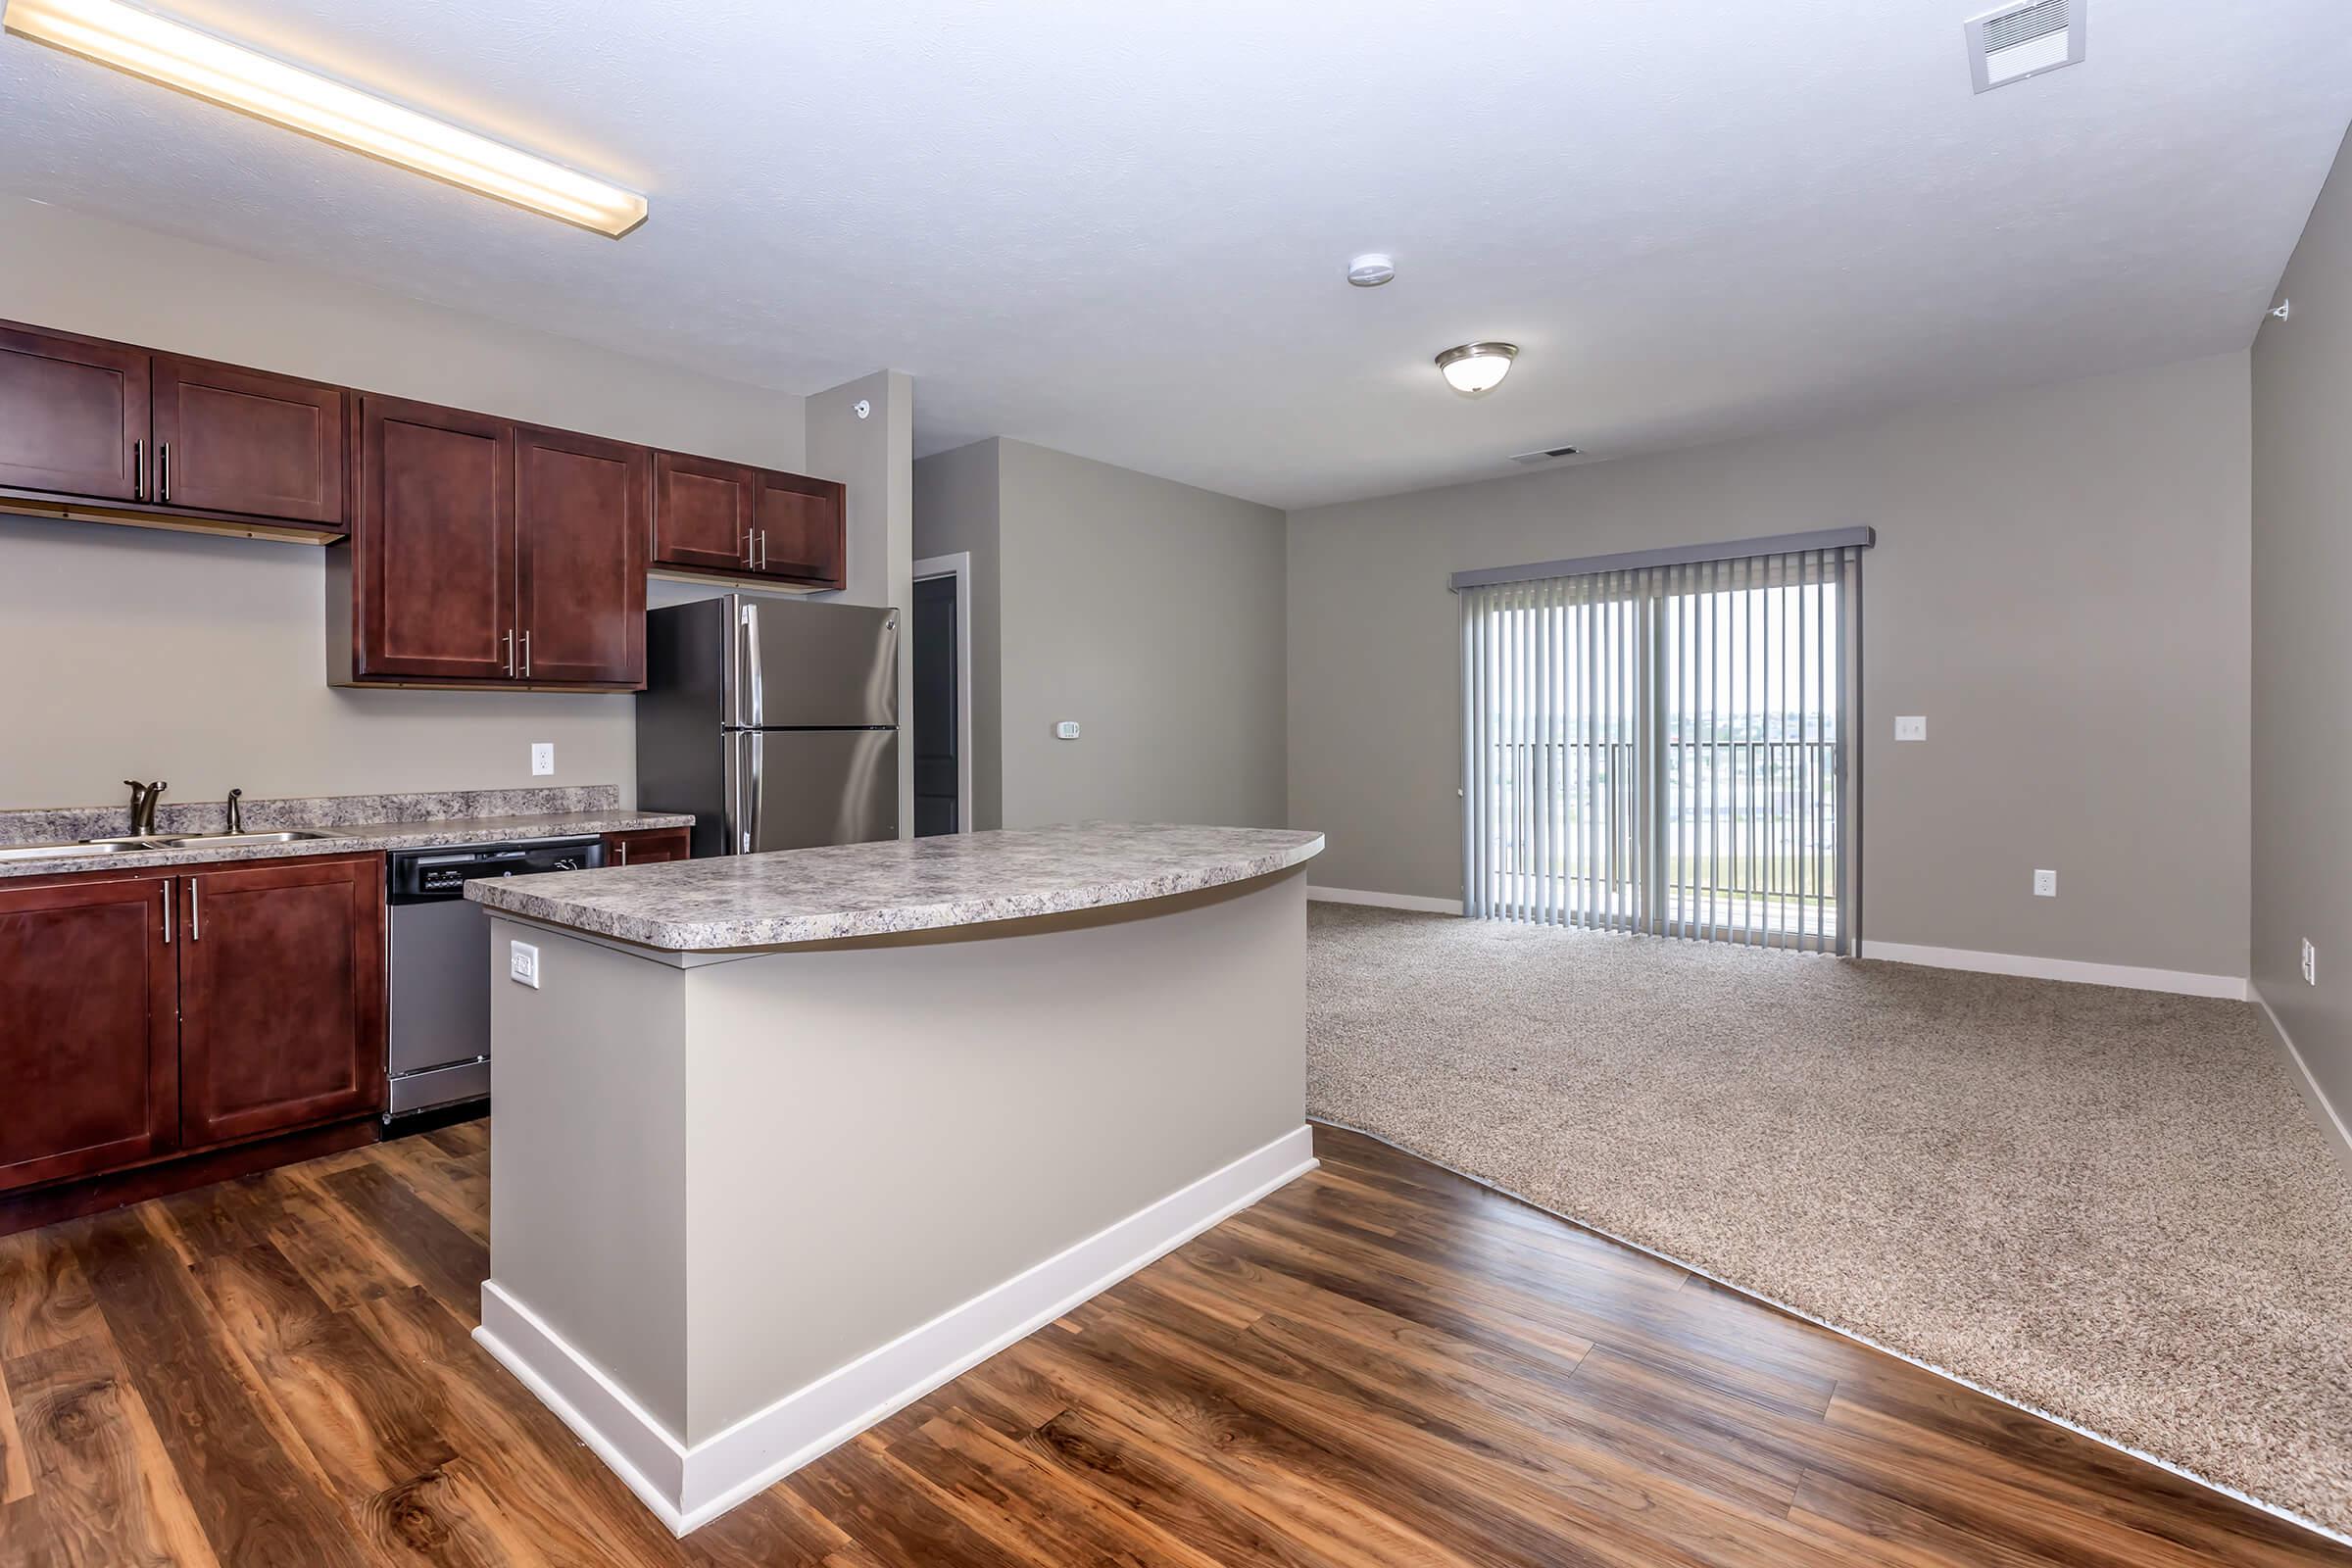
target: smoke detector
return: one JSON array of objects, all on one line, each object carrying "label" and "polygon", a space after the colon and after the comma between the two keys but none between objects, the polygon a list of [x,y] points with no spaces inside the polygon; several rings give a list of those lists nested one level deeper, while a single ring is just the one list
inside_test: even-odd
[{"label": "smoke detector", "polygon": [[1515,464],[1526,465],[1535,465],[1579,455],[1579,449],[1573,445],[1560,445],[1512,455],[1510,461]]},{"label": "smoke detector", "polygon": [[2082,62],[2084,55],[2087,0],[2035,0],[2028,4],[2008,6],[1970,20],[1964,26],[1973,83],[1978,94]]}]

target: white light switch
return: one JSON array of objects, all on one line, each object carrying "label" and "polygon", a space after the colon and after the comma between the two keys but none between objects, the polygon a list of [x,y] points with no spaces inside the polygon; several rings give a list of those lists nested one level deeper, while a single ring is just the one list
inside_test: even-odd
[{"label": "white light switch", "polygon": [[1080,738],[1082,725],[1077,721],[1064,720],[1056,723],[1054,727],[1055,738],[1062,740],[1075,740]]},{"label": "white light switch", "polygon": [[1895,740],[1900,741],[1925,741],[1927,737],[1927,721],[1924,715],[1898,716],[1895,720]]},{"label": "white light switch", "polygon": [[2057,896],[2057,872],[2053,869],[2035,869],[2033,875],[2033,890],[2035,897],[2053,898]]},{"label": "white light switch", "polygon": [[536,989],[540,987],[539,951],[534,945],[515,940],[510,943],[510,978],[515,982]]},{"label": "white light switch", "polygon": [[530,748],[531,771],[534,776],[552,775],[555,771],[555,756],[553,743],[533,743]]}]

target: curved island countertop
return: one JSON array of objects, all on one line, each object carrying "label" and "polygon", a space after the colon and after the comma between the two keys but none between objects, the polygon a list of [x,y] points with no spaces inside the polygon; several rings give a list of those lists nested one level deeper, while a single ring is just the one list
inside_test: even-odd
[{"label": "curved island countertop", "polygon": [[784,946],[955,927],[1086,910],[1188,893],[1264,876],[1300,864],[1323,850],[1324,836],[1314,831],[1158,824],[1085,823],[1037,829],[995,831],[469,882],[468,899],[516,917],[664,951],[710,952]]}]

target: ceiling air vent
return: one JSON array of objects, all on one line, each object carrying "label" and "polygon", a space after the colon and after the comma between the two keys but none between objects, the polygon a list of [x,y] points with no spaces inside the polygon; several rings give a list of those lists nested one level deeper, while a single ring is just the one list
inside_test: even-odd
[{"label": "ceiling air vent", "polygon": [[1523,465],[1534,465],[1578,455],[1579,449],[1572,445],[1561,445],[1511,455],[1510,462]]},{"label": "ceiling air vent", "polygon": [[1968,21],[1964,28],[1975,90],[1979,93],[2075,64],[2084,57],[2086,0],[2038,0],[2034,3],[2007,7]]}]

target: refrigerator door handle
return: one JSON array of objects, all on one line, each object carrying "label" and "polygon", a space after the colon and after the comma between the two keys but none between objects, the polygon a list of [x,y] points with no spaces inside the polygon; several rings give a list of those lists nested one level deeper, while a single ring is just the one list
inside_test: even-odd
[{"label": "refrigerator door handle", "polygon": [[746,791],[747,800],[744,814],[743,853],[751,853],[760,842],[760,804],[762,791],[763,756],[763,735],[757,730],[749,733],[747,750],[748,771]]},{"label": "refrigerator door handle", "polygon": [[729,729],[723,733],[728,747],[723,774],[725,831],[721,839],[721,854],[745,853],[748,847],[748,833],[744,831],[745,813],[743,783],[745,742],[741,732]]},{"label": "refrigerator door handle", "polygon": [[758,606],[751,604],[742,604],[740,609],[741,642],[749,700],[749,711],[742,721],[749,727],[756,729],[763,724],[763,699]]}]

